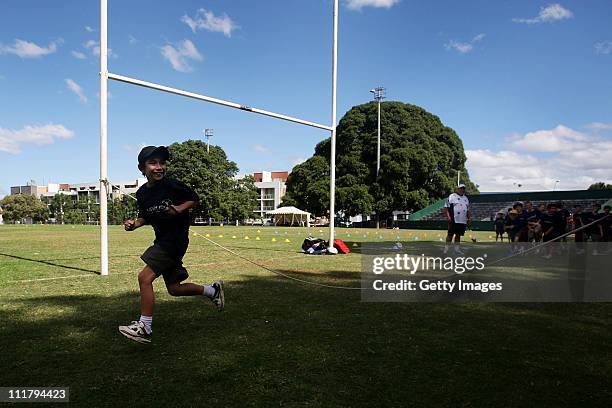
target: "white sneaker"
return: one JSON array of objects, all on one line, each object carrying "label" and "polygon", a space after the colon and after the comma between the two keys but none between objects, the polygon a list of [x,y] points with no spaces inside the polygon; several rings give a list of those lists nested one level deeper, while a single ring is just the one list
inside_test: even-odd
[{"label": "white sneaker", "polygon": [[139,321],[132,321],[130,325],[126,326],[119,326],[118,328],[120,333],[126,337],[132,340],[140,343],[147,344],[151,343],[152,335],[147,333],[146,332],[144,323]]},{"label": "white sneaker", "polygon": [[215,289],[215,293],[211,300],[216,307],[219,312],[223,311],[224,309],[224,305],[225,301],[224,300],[223,281],[222,280],[214,282],[211,286]]}]

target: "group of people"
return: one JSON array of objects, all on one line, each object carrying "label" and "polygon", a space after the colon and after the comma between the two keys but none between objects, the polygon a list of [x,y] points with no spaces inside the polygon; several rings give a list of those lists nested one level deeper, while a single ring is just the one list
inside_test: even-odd
[{"label": "group of people", "polygon": [[[505,211],[499,211],[494,219],[496,235],[496,241],[503,240],[506,233],[510,243],[530,242],[534,243],[554,241],[558,240],[567,241],[567,236],[573,235],[576,243],[594,242],[603,243],[612,241],[612,221],[611,208],[608,204],[601,209],[601,204],[594,202],[586,209],[579,204],[574,205],[571,211],[566,208],[563,202],[550,202],[536,207],[531,201],[524,202],[517,202]],[[455,252],[461,253],[459,246],[460,241],[471,221],[472,217],[469,200],[465,194],[465,185],[460,183],[454,193],[450,194],[445,203],[445,213],[449,224],[444,253],[447,253],[450,247],[454,247]],[[594,255],[599,249],[594,248]],[[601,244],[597,248],[604,248]]]},{"label": "group of people", "polygon": [[612,240],[612,217],[610,213],[611,207],[607,205],[602,209],[600,204],[595,202],[588,208],[583,208],[577,203],[571,211],[566,209],[563,202],[552,202],[535,207],[530,201],[523,203],[517,202],[505,212],[499,212],[494,220],[496,233],[496,241],[505,239],[503,234],[507,234],[509,242],[546,242],[560,238],[566,240],[565,235],[573,231],[575,242],[608,242]]}]

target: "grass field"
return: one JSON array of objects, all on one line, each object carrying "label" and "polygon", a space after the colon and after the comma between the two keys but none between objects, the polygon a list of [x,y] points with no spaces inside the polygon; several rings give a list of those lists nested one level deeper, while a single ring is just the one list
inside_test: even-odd
[{"label": "grass field", "polygon": [[[288,281],[216,247],[200,237],[194,235],[184,261],[194,282],[226,281],[226,311],[218,314],[205,298],[173,298],[167,294],[162,281],[156,282],[156,308],[153,345],[144,346],[127,340],[117,332],[117,326],[139,317],[139,301],[136,274],[143,267],[139,256],[154,238],[149,227],[128,234],[119,227],[110,227],[110,277],[99,276],[98,228],[88,226],[2,225],[0,235],[0,386],[69,386],[72,404],[86,406],[347,406],[431,406],[442,407],[475,406],[608,406],[612,405],[612,304],[361,303],[359,292],[329,289]],[[301,254],[300,244],[309,231],[305,228],[196,227],[192,230],[270,268],[313,282],[359,287],[360,256],[358,252],[343,256],[308,256]],[[410,231],[338,229],[338,237],[353,245],[365,241],[439,240],[441,231]],[[489,232],[473,233],[479,241],[489,240]],[[314,228],[309,232],[326,235],[327,230]]]}]

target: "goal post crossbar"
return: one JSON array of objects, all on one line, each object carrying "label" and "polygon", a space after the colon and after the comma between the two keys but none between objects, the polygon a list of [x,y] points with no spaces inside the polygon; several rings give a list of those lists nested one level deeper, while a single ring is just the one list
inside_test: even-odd
[{"label": "goal post crossbar", "polygon": [[225,100],[166,86],[108,72],[108,78],[117,81],[157,90],[194,99],[200,100],[224,106],[233,108],[258,114],[284,120],[317,128],[329,131],[333,130],[331,126],[321,124],[269,111],[248,106]]}]

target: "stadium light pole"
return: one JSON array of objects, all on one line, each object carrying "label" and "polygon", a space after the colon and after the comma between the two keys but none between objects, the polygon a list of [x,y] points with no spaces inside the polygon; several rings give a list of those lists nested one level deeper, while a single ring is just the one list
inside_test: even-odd
[{"label": "stadium light pole", "polygon": [[[377,135],[377,157],[376,178],[378,182],[378,180],[380,169],[380,151],[381,129],[381,102],[385,97],[385,87],[380,86],[369,91],[374,94],[374,100],[376,100],[378,104],[378,111],[377,128],[378,126]],[[379,229],[380,227],[380,222],[379,215],[377,212],[376,217],[376,228]]]},{"label": "stadium light pole", "polygon": [[209,153],[210,139],[213,135],[213,129],[207,128],[204,131],[205,136],[207,140],[207,153]]},{"label": "stadium light pole", "polygon": [[557,184],[561,181],[560,180],[556,180],[553,187],[553,193],[556,189]]},{"label": "stadium light pole", "polygon": [[376,175],[378,179],[380,168],[380,151],[381,129],[381,100],[385,99],[385,95],[386,89],[383,87],[377,87],[369,91],[374,94],[374,98],[378,103],[378,117],[377,124],[378,128],[377,137],[377,168]]}]

